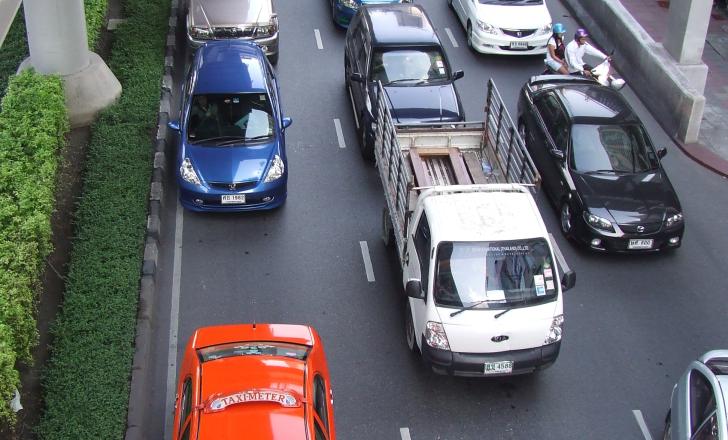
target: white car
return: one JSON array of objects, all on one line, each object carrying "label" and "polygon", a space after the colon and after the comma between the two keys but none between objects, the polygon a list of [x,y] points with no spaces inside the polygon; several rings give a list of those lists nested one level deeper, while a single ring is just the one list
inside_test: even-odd
[{"label": "white car", "polygon": [[528,55],[545,54],[547,50],[547,42],[551,35],[551,28],[552,20],[544,0],[447,0],[449,5],[455,12],[466,31],[468,46],[481,53],[510,55]]}]

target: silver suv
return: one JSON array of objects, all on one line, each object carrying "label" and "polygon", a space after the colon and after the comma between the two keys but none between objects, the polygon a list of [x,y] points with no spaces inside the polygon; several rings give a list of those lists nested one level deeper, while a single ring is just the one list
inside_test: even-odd
[{"label": "silver suv", "polygon": [[193,48],[197,48],[209,40],[240,39],[253,41],[261,47],[271,63],[277,64],[279,52],[278,27],[278,20],[272,0],[190,0],[186,20],[188,41]]},{"label": "silver suv", "polygon": [[671,407],[667,415],[664,436],[664,440],[728,440],[727,413],[728,395],[728,350],[714,350],[706,353],[689,365],[687,370],[680,378],[673,390],[671,400]]}]

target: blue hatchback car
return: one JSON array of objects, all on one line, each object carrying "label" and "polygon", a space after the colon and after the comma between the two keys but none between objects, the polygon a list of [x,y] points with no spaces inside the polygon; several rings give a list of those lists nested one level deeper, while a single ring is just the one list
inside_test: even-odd
[{"label": "blue hatchback car", "polygon": [[346,29],[348,27],[351,20],[359,8],[364,5],[381,4],[404,3],[411,3],[412,0],[330,0],[332,12],[332,19],[335,24]]},{"label": "blue hatchback car", "polygon": [[176,159],[176,172],[180,190],[180,202],[185,208],[195,211],[240,211],[273,209],[283,204],[287,194],[287,163],[285,147],[285,130],[293,120],[282,117],[278,85],[274,72],[261,49],[255,43],[236,40],[209,41],[196,52],[182,91],[182,103],[179,121],[171,121],[168,125],[180,135]]}]

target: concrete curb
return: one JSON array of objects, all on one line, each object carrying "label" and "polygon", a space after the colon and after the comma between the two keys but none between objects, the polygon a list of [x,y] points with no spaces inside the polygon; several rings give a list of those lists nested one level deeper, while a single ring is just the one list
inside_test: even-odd
[{"label": "concrete curb", "polygon": [[135,351],[133,359],[125,440],[144,440],[148,438],[146,426],[146,420],[150,412],[151,403],[147,396],[153,371],[151,362],[152,344],[152,325],[153,309],[159,253],[159,245],[162,229],[161,214],[164,201],[164,181],[167,169],[167,124],[171,107],[172,74],[176,47],[177,1],[171,0],[169,26],[166,42],[163,76],[160,80],[160,103],[158,113],[158,123],[155,141],[153,145],[153,170],[149,192],[149,200],[144,253],[142,264],[138,311],[137,316],[135,342]]},{"label": "concrete curb", "polygon": [[677,139],[673,138],[673,140],[684,154],[702,166],[725,178],[728,178],[728,161],[707,147],[699,143],[687,144],[682,143]]}]

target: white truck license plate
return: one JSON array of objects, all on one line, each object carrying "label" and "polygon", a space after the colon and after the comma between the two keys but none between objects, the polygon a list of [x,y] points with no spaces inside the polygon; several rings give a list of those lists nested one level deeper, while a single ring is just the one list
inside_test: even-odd
[{"label": "white truck license plate", "polygon": [[512,41],[510,44],[510,48],[513,49],[526,49],[528,48],[527,43],[528,42],[522,41]]},{"label": "white truck license plate", "polygon": [[224,204],[244,204],[245,202],[245,194],[237,194],[233,195],[222,195],[221,198],[221,203]]},{"label": "white truck license plate", "polygon": [[513,361],[498,361],[496,362],[486,362],[484,365],[484,375],[493,374],[511,374],[513,367]]},{"label": "white truck license plate", "polygon": [[630,239],[628,245],[628,249],[651,249],[653,246],[653,239]]}]

